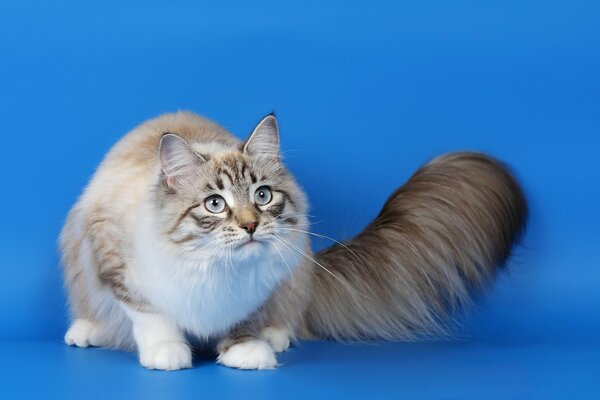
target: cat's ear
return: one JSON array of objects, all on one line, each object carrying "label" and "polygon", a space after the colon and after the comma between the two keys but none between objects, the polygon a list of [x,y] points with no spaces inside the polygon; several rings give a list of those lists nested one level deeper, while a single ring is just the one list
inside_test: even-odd
[{"label": "cat's ear", "polygon": [[175,189],[182,180],[192,175],[194,169],[206,161],[202,156],[193,151],[187,143],[178,135],[171,133],[166,133],[161,138],[158,153],[160,163],[160,167],[164,175],[166,185],[171,189]]},{"label": "cat's ear", "polygon": [[255,128],[252,133],[243,145],[243,152],[251,156],[264,156],[279,159],[280,155],[279,150],[279,131],[276,117],[272,113],[263,118]]}]

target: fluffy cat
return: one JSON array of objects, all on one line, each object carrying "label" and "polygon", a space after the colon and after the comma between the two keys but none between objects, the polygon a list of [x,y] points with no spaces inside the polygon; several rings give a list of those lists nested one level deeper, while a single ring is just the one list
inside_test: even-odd
[{"label": "fluffy cat", "polygon": [[173,370],[192,367],[191,341],[217,341],[218,363],[241,369],[268,369],[277,366],[275,352],[286,351],[292,339],[321,338],[340,340],[409,340],[445,333],[451,315],[467,303],[474,292],[483,290],[504,263],[523,230],[528,210],[520,187],[502,164],[487,156],[475,153],[453,153],[439,157],[420,169],[389,198],[377,218],[356,238],[313,255],[309,246],[306,197],[280,159],[278,123],[272,114],[263,119],[244,143],[214,123],[186,111],[161,116],[137,127],[114,146],[69,214],[60,239],[66,284],[73,322],[65,336],[66,344],[82,347],[97,346],[136,350],[144,368]]}]

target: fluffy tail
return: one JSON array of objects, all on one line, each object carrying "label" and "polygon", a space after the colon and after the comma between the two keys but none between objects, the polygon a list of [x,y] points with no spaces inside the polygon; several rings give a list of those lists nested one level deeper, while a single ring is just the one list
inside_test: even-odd
[{"label": "fluffy tail", "polygon": [[319,268],[316,275],[314,293],[306,313],[306,325],[313,336],[340,340],[372,339],[411,340],[445,333],[452,315],[471,302],[472,295],[485,289],[509,256],[512,248],[524,232],[527,216],[527,205],[522,190],[503,164],[484,154],[463,152],[443,155],[418,170],[405,185],[392,194],[377,217],[365,230],[343,246],[336,245],[317,254],[317,260],[336,277]]}]

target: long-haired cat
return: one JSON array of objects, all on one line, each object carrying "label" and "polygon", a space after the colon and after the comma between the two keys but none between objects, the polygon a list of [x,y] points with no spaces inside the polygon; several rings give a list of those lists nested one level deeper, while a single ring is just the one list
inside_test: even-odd
[{"label": "long-haired cat", "polygon": [[278,123],[273,115],[266,116],[243,143],[219,126],[190,112],[179,112],[158,117],[135,128],[114,146],[69,214],[60,242],[73,322],[65,336],[66,343],[80,347],[95,346],[137,350],[143,367],[165,370],[188,368],[193,364],[189,341],[216,341],[220,364],[243,369],[267,369],[277,366],[275,353],[287,350],[291,339],[322,338],[341,340],[412,340],[445,332],[451,315],[468,302],[474,292],[484,289],[504,263],[523,230],[528,212],[521,188],[500,162],[478,153],[454,153],[441,156],[418,170],[403,187],[392,194],[375,220],[355,238],[313,255],[309,246],[306,197],[280,159]]}]

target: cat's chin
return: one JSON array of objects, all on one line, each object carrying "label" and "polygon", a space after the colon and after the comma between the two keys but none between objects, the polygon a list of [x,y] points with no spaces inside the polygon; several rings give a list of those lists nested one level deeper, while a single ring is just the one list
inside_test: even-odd
[{"label": "cat's chin", "polygon": [[256,256],[261,254],[265,252],[267,245],[264,241],[254,240],[249,240],[244,243],[238,246],[235,251],[236,256],[243,259]]}]

